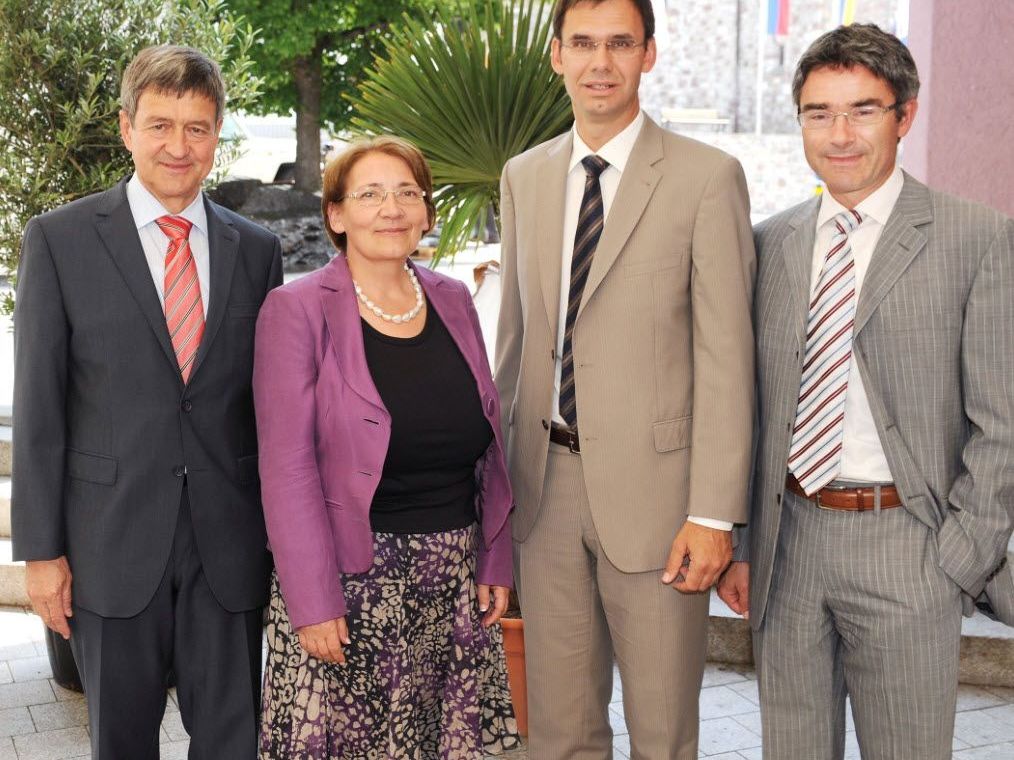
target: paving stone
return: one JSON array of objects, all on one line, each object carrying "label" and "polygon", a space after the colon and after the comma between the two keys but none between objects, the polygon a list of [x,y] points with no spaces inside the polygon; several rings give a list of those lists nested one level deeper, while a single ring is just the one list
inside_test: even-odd
[{"label": "paving stone", "polygon": [[182,719],[179,711],[172,713],[168,713],[163,717],[162,726],[172,741],[189,740],[189,735],[183,726]]},{"label": "paving stone", "polygon": [[738,753],[744,760],[763,760],[762,755],[762,747],[749,748],[751,749],[740,750]]},{"label": "paving stone", "polygon": [[58,684],[54,679],[50,679],[50,685],[58,701],[84,700],[84,695],[80,692],[65,688]]},{"label": "paving stone", "polygon": [[6,662],[0,662],[0,684],[12,683],[13,679],[13,675],[12,675],[8,665]]},{"label": "paving stone", "polygon": [[628,730],[626,726],[625,721],[622,704],[617,705],[611,705],[608,710],[608,716],[610,725],[613,731],[614,735],[627,734]]},{"label": "paving stone", "polygon": [[0,710],[0,737],[6,737],[18,735],[34,733],[36,729],[29,712],[26,707],[16,707]]},{"label": "paving stone", "polygon": [[725,686],[717,686],[703,689],[700,695],[700,716],[702,720],[753,712],[757,709],[756,705]]},{"label": "paving stone", "polygon": [[955,717],[955,735],[971,747],[975,747],[1014,741],[1014,704],[1008,704],[1002,706],[958,713]]},{"label": "paving stone", "polygon": [[55,697],[48,681],[28,681],[28,682],[4,684],[0,685],[0,709],[40,704],[54,701]]},{"label": "paving stone", "polygon": [[728,688],[734,691],[742,697],[746,699],[756,706],[759,706],[759,693],[758,682],[754,679],[748,679],[741,682],[729,684]]},{"label": "paving stone", "polygon": [[754,712],[736,715],[732,716],[735,721],[757,735],[762,737],[762,729],[761,714],[759,710]]},{"label": "paving stone", "polygon": [[184,741],[178,741],[160,745],[160,760],[188,760],[189,739]]},{"label": "paving stone", "polygon": [[728,716],[707,720],[702,720],[700,724],[700,730],[699,751],[706,756],[731,752],[760,746],[761,742],[760,736],[747,729]]},{"label": "paving stone", "polygon": [[742,760],[742,755],[737,752],[731,752],[727,753],[722,753],[718,755],[701,755],[702,758],[706,757],[709,760]]},{"label": "paving stone", "polygon": [[743,669],[732,665],[723,665],[708,663],[705,668],[702,685],[702,689],[710,687],[742,682],[747,680],[743,673]]},{"label": "paving stone", "polygon": [[963,750],[954,753],[953,760],[1014,760],[1014,742],[1007,742],[1007,743]]},{"label": "paving stone", "polygon": [[2,737],[0,740],[0,760],[18,760],[12,739],[8,737]]},{"label": "paving stone", "polygon": [[89,737],[85,729],[81,727],[77,727],[33,734],[31,735],[14,737],[14,745],[17,752],[18,760],[61,760],[82,755],[87,755],[90,751]]},{"label": "paving stone", "polygon": [[629,758],[631,754],[630,735],[625,732],[618,735],[614,735],[613,746],[615,755],[625,759]]},{"label": "paving stone", "polygon": [[36,705],[29,708],[38,731],[45,731],[76,727],[88,727],[88,710],[84,700],[69,700],[41,705]]},{"label": "paving stone", "polygon": [[1004,704],[1010,700],[1005,700],[1000,697],[981,687],[965,685],[960,685],[958,689],[957,700],[957,712],[987,708]]},{"label": "paving stone", "polygon": [[7,661],[12,661],[18,659],[36,657],[38,654],[33,641],[19,641],[0,645],[0,660]]},{"label": "paving stone", "polygon": [[18,659],[10,661],[9,666],[15,682],[21,682],[48,679],[52,677],[52,671],[51,666],[47,657],[36,656],[28,658]]}]

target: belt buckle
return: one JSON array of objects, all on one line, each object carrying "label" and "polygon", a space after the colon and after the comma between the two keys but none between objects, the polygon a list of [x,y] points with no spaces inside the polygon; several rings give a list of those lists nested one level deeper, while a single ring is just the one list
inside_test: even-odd
[{"label": "belt buckle", "polygon": [[813,500],[818,509],[826,511],[838,511],[833,508],[834,507],[824,506],[821,502],[820,494],[823,489],[819,489],[813,496]]}]

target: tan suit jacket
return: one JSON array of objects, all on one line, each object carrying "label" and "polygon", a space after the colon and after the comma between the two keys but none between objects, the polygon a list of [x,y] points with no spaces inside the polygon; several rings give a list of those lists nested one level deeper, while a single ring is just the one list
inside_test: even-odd
[{"label": "tan suit jacket", "polygon": [[[688,514],[736,522],[745,521],[753,412],[754,364],[751,304],[755,265],[746,182],[738,161],[721,151],[667,132],[647,118],[627,163],[596,250],[575,325],[573,344],[582,465],[593,519],[607,558],[623,572],[642,572],[664,567],[672,541]],[[496,382],[501,398],[516,505],[513,521],[514,540],[525,541],[540,511],[552,413],[560,286],[565,185],[574,137],[569,132],[509,160],[501,179],[502,251],[502,300],[497,339]]]}]

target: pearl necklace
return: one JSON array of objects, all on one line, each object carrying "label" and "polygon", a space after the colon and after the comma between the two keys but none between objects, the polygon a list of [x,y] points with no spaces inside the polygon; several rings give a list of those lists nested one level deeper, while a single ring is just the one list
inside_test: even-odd
[{"label": "pearl necklace", "polygon": [[402,314],[389,314],[384,311],[365,295],[358,283],[353,279],[354,288],[358,299],[368,310],[385,321],[392,322],[398,324],[409,322],[419,314],[424,304],[424,296],[416,275],[406,262],[404,267],[409,277],[416,296],[416,302],[413,308]]}]

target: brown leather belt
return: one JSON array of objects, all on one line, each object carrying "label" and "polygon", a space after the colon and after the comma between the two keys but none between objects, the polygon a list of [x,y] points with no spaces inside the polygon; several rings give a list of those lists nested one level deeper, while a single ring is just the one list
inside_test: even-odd
[{"label": "brown leather belt", "polygon": [[[826,487],[812,495],[807,495],[791,472],[786,479],[786,489],[799,496],[816,504],[819,508],[846,511],[874,511],[876,487],[838,488],[834,487]],[[880,509],[898,508],[902,503],[895,485],[884,485],[880,487]]]},{"label": "brown leather belt", "polygon": [[577,430],[573,431],[569,428],[554,422],[550,427],[549,435],[550,441],[559,445],[567,447],[573,453],[580,453],[580,448]]}]

